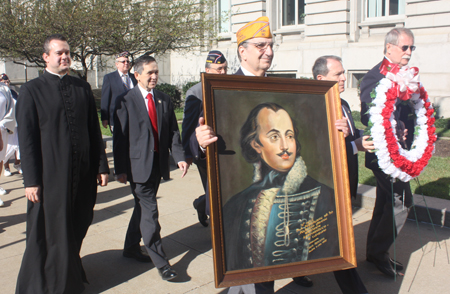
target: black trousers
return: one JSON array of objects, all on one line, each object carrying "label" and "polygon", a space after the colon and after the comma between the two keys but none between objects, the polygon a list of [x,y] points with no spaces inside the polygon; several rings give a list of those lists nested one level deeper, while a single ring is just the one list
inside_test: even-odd
[{"label": "black trousers", "polygon": [[162,247],[162,242],[160,234],[161,227],[158,220],[159,214],[157,204],[156,196],[161,180],[161,176],[158,156],[155,154],[152,170],[150,177],[145,183],[138,183],[130,182],[131,189],[135,200],[135,207],[127,231],[125,243],[125,248],[129,248],[140,243],[141,235],[146,249],[153,263],[157,268],[161,268],[168,264],[168,261],[165,253]]},{"label": "black trousers", "polygon": [[194,161],[198,169],[199,173],[205,193],[197,198],[194,202],[196,202],[194,204],[197,210],[201,213],[205,213],[209,215],[209,209],[207,213],[207,204],[209,204],[207,200],[206,194],[207,192],[207,175],[206,164],[203,162]]},{"label": "black trousers", "polygon": [[399,233],[406,221],[409,210],[412,204],[412,195],[409,182],[406,183],[398,180],[393,184],[393,189],[394,195],[392,195],[392,191],[390,178],[384,173],[380,171],[372,170],[377,181],[376,194],[376,200],[372,218],[368,232],[366,251],[366,255],[379,260],[385,260],[389,258],[388,251],[394,241],[394,237]]}]

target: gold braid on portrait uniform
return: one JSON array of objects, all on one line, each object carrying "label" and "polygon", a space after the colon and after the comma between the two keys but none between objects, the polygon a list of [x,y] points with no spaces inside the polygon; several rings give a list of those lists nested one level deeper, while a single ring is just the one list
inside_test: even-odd
[{"label": "gold braid on portrait uniform", "polygon": [[[301,156],[299,156],[290,170],[287,175],[284,183],[281,188],[273,188],[262,190],[256,199],[252,212],[250,233],[252,250],[253,266],[263,266],[264,260],[264,252],[266,232],[273,204],[276,196],[281,189],[282,195],[288,195],[296,192],[307,176],[307,168]],[[254,164],[254,181],[261,180],[261,163],[259,162]]]}]

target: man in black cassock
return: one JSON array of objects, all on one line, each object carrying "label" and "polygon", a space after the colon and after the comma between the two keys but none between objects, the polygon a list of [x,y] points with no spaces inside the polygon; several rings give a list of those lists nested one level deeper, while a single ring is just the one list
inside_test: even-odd
[{"label": "man in black cassock", "polygon": [[16,287],[16,293],[81,293],[84,289],[83,282],[87,282],[79,254],[82,242],[92,221],[97,189],[97,179],[102,187],[107,184],[109,170],[100,131],[95,101],[89,84],[77,78],[67,75],[71,63],[69,46],[64,36],[57,34],[49,36],[45,41],[43,57],[46,63],[46,69],[43,75],[27,83],[22,86],[17,106],[17,119],[19,131],[19,139],[26,196],[28,200],[26,242],[26,247]]}]

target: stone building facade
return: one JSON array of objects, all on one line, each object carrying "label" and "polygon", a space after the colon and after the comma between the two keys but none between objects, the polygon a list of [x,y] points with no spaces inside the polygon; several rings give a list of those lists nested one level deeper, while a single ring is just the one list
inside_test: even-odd
[{"label": "stone building facade", "polygon": [[[357,92],[358,80],[377,63],[382,60],[385,34],[394,27],[408,27],[414,32],[416,48],[409,65],[419,67],[421,79],[433,102],[439,106],[439,116],[450,117],[450,1],[446,0],[268,0],[264,1],[246,0],[219,0],[217,11],[231,11],[228,18],[223,18],[220,39],[212,48],[220,50],[225,54],[230,64],[229,73],[233,73],[238,67],[236,33],[239,28],[249,21],[265,15],[269,17],[276,45],[274,60],[268,74],[297,78],[304,77],[312,77],[311,69],[316,58],[323,55],[336,55],[342,57],[347,76],[346,89],[342,96],[349,102],[353,110],[359,110],[359,98]],[[203,68],[207,50],[194,54],[182,55],[172,54],[166,63],[165,80],[181,85],[186,81],[199,80],[199,73]]]},{"label": "stone building facade", "polygon": [[[211,49],[218,49],[226,55],[229,63],[229,73],[235,72],[239,65],[236,53],[237,47],[235,34],[242,25],[261,16],[268,15],[275,42],[275,56],[268,74],[284,77],[298,78],[303,77],[312,77],[311,68],[316,58],[323,55],[336,55],[342,57],[347,76],[346,90],[342,95],[350,104],[352,110],[359,110],[359,99],[357,93],[358,80],[369,70],[383,58],[384,35],[393,27],[408,27],[414,32],[416,48],[409,65],[419,67],[421,79],[429,93],[430,98],[439,108],[438,116],[450,117],[450,0],[262,0],[217,0],[217,6],[210,9],[220,22],[219,33],[220,38],[211,47],[185,53],[170,53],[157,57],[160,69],[160,82],[181,86],[190,81],[199,81],[207,53]],[[24,82],[24,66],[0,60],[0,72],[8,72],[13,83],[20,84]],[[102,70],[94,70],[89,73],[89,81],[93,88],[100,87],[104,74],[113,70],[114,63],[109,61],[110,67]],[[35,77],[38,73],[35,68],[28,68],[28,79]]]}]

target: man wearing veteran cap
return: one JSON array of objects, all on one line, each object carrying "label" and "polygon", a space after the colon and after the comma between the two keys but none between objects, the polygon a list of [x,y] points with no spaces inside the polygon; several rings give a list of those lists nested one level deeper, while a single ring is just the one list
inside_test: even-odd
[{"label": "man wearing veteran cap", "polygon": [[[243,26],[237,33],[237,41],[238,45],[237,54],[240,61],[240,68],[234,75],[254,76],[265,77],[267,71],[271,66],[274,54],[273,49],[273,42],[272,35],[270,31],[269,21],[268,17],[264,16]],[[208,145],[215,142],[218,138],[213,131],[211,127],[205,125],[203,115],[199,120],[199,127],[196,128],[196,138],[199,148],[192,148],[193,153],[199,150],[204,151]],[[261,283],[230,287],[228,294],[249,293],[255,293],[259,294],[274,293],[274,282]],[[314,284],[308,277],[296,277],[293,282],[303,286],[310,287]],[[337,127],[345,133],[349,133],[346,123],[346,119],[336,123]],[[194,157],[198,156],[194,154]]]},{"label": "man wearing veteran cap", "polygon": [[101,118],[103,127],[106,128],[108,124],[112,129],[113,125],[113,112],[114,110],[116,97],[132,88],[136,86],[137,82],[134,76],[129,74],[129,71],[131,67],[131,64],[128,58],[129,52],[125,51],[116,55],[115,65],[118,70],[104,76],[101,95]]},{"label": "man wearing veteran cap", "polygon": [[269,21],[268,17],[264,16],[254,21],[250,22],[240,29],[236,34],[238,47],[237,54],[241,65],[239,69],[235,74],[237,75],[256,76],[266,76],[266,72],[271,66],[274,53],[273,50],[273,44],[272,35],[270,31]]},{"label": "man wearing veteran cap", "polygon": [[[189,165],[193,162],[197,165],[204,189],[206,193],[207,176],[205,160],[199,160],[193,157],[190,146],[190,138],[198,124],[198,120],[202,109],[202,83],[199,82],[188,90],[186,94],[183,123],[182,124],[182,142],[185,153],[186,160]],[[225,56],[219,51],[213,50],[208,53],[205,65],[205,72],[212,74],[227,74],[227,62]],[[198,218],[201,224],[206,227],[208,227],[206,209],[206,197],[205,194],[196,199],[193,204],[194,208],[197,210]]]}]

